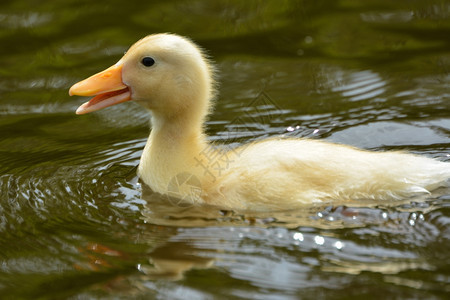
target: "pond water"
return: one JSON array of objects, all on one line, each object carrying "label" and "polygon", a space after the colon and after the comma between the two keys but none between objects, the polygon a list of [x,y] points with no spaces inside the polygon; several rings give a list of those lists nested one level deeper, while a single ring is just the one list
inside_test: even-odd
[{"label": "pond water", "polygon": [[68,88],[74,83],[115,63],[133,42],[149,33],[172,32],[191,37],[208,52],[220,72],[220,91],[215,112],[207,122],[207,132],[212,141],[238,144],[269,136],[286,135],[328,140],[378,151],[400,149],[450,162],[450,3],[442,0],[416,1],[359,0],[281,1],[194,0],[188,1],[49,1],[16,0],[0,2],[0,207],[0,299],[89,299],[223,299],[374,298],[444,299],[450,292],[450,192],[444,188],[428,198],[385,205],[359,206],[315,206],[295,211],[248,215],[205,208],[180,206],[142,189],[135,172],[149,131],[149,116],[135,103],[127,103],[82,116],[75,115],[74,111],[85,99],[68,96]]}]

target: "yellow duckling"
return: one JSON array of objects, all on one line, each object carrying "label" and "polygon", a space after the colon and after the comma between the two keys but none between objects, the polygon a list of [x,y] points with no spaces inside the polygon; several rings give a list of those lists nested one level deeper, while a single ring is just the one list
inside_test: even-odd
[{"label": "yellow duckling", "polygon": [[[226,152],[208,143],[203,128],[204,120],[211,108],[211,101],[215,93],[212,67],[200,49],[190,40],[174,34],[155,34],[146,37],[135,43],[115,65],[72,86],[69,95],[96,96],[76,109],[78,114],[84,114],[123,102],[133,100],[151,111],[152,130],[142,155],[138,171],[140,177],[153,191],[197,204],[210,204],[225,208],[253,210],[287,209],[313,203],[353,201],[357,203],[367,199],[381,201],[404,199],[421,193],[425,193],[447,184],[450,177],[450,163],[441,162],[431,159],[401,152],[372,152],[317,140],[286,138],[273,138],[245,145]],[[221,166],[205,168],[202,156],[205,152],[211,157],[221,157]]]}]

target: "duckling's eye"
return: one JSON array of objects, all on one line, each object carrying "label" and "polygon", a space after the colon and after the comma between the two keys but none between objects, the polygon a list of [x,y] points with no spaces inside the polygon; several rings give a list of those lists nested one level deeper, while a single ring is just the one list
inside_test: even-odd
[{"label": "duckling's eye", "polygon": [[149,57],[144,57],[141,62],[144,66],[149,67],[155,64],[155,60],[153,58]]}]

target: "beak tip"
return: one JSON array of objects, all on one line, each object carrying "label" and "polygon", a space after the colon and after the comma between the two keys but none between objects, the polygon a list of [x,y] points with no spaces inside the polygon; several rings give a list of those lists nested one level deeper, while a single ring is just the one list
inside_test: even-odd
[{"label": "beak tip", "polygon": [[77,85],[79,84],[77,83],[73,85],[70,87],[68,94],[69,92],[69,96],[73,96],[77,94],[75,90]]}]

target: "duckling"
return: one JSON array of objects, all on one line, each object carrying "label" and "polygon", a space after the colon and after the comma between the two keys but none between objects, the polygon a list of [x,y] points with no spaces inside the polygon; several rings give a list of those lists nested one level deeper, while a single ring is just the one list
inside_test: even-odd
[{"label": "duckling", "polygon": [[[272,138],[243,145],[237,148],[225,150],[208,142],[204,129],[205,118],[211,111],[215,92],[214,68],[201,49],[189,39],[173,34],[152,34],[136,42],[115,65],[71,86],[69,95],[95,96],[77,109],[76,114],[85,114],[127,101],[133,100],[151,112],[151,132],[140,160],[138,174],[143,182],[155,192],[179,199],[184,202],[213,205],[225,208],[262,211],[287,209],[315,203],[341,202],[358,203],[367,199],[378,201],[395,201],[431,191],[447,184],[450,177],[450,163],[402,152],[374,152],[324,141],[299,138]],[[206,168],[203,153],[208,153],[208,157],[220,157],[220,163]]]}]

